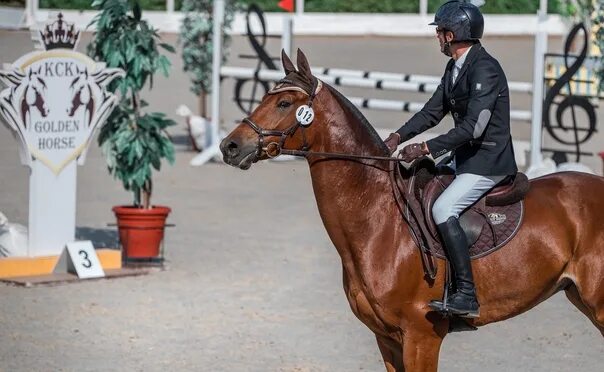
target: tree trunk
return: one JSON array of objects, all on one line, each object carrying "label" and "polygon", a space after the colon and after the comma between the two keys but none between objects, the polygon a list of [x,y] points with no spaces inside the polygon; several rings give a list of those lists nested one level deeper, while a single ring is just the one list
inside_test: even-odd
[{"label": "tree trunk", "polygon": [[201,117],[206,118],[207,118],[206,113],[207,115],[207,101],[206,103],[207,93],[204,91],[202,91],[199,96],[199,113]]},{"label": "tree trunk", "polygon": [[152,180],[150,179],[145,182],[145,186],[141,189],[142,195],[142,207],[145,209],[151,209],[151,205],[150,201],[152,192]]}]

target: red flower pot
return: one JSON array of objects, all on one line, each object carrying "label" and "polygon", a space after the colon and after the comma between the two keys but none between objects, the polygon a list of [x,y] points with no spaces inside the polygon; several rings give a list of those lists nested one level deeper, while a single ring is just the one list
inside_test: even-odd
[{"label": "red flower pot", "polygon": [[123,248],[124,258],[155,258],[159,256],[160,252],[160,245],[163,239],[166,219],[171,210],[169,207],[161,206],[154,206],[150,209],[144,209],[131,206],[116,206],[111,209],[116,214],[120,241]]}]

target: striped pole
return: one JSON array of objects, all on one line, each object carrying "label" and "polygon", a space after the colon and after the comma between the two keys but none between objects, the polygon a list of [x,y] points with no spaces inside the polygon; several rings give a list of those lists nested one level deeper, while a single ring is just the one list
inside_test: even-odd
[{"label": "striped pole", "polygon": [[[420,111],[426,103],[421,103],[391,100],[355,97],[347,97],[354,105],[360,108],[365,108],[378,110],[397,111],[414,113]],[[510,118],[513,120],[530,122],[532,118],[532,115],[530,111],[516,110],[510,110]]]},{"label": "striped pole", "polygon": [[[415,74],[399,74],[393,73],[340,69],[317,67],[310,68],[317,78],[333,85],[342,86],[351,86],[377,89],[431,93],[435,91],[441,79],[440,77]],[[232,66],[225,66],[221,68],[221,76],[243,79],[251,79],[256,77],[261,80],[272,81],[276,81],[283,78],[283,72],[276,70],[256,70],[252,68],[248,68]],[[508,84],[511,91],[528,93],[532,92],[532,84],[524,82],[509,82]]]},{"label": "striped pole", "polygon": [[[338,77],[350,77],[365,78],[381,80],[391,80],[411,82],[439,84],[442,77],[417,74],[406,74],[386,72],[356,70],[320,67],[312,67],[311,70],[315,73]],[[512,91],[530,93],[532,92],[532,83],[524,82],[508,82],[509,89]]]},{"label": "striped pole", "polygon": [[[337,76],[333,76],[315,73],[316,77],[321,80],[332,85],[352,87],[369,88],[383,90],[408,91],[411,92],[425,92],[430,93],[436,90],[438,83],[425,83],[404,81],[388,80],[380,80],[372,78]],[[284,77],[283,72],[276,70],[256,70],[252,68],[247,68],[227,66],[221,68],[221,76],[242,79],[256,79],[267,81],[278,81]]]}]

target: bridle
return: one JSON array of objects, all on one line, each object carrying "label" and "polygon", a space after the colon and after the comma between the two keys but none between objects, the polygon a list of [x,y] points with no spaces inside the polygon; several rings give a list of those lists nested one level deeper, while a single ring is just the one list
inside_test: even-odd
[{"label": "bridle", "polygon": [[[305,133],[305,128],[297,117],[294,123],[284,130],[267,130],[262,128],[248,117],[242,120],[246,124],[258,135],[258,139],[256,149],[256,158],[259,158],[263,152],[270,158],[275,158],[282,154],[284,150],[283,147],[288,136],[293,136],[300,127],[303,140],[303,145],[300,151],[308,151],[308,146]],[[267,94],[274,94],[286,90],[302,91],[309,96],[306,105],[312,109],[312,105],[315,97],[320,89],[320,85],[319,80],[315,78],[312,89],[310,93],[296,86],[278,89],[273,89]],[[283,84],[293,84],[293,80],[283,79],[277,83],[277,87]],[[265,145],[265,137],[279,137],[279,142],[271,141]]]}]

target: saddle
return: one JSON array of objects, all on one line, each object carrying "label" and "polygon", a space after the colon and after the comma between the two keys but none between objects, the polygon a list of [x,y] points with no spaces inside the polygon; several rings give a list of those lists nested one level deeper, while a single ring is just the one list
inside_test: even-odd
[{"label": "saddle", "polygon": [[[394,165],[393,174],[397,200],[403,216],[409,224],[416,242],[422,251],[425,271],[432,279],[436,276],[436,267],[428,256],[434,256],[445,259],[446,254],[431,213],[434,202],[455,177],[450,168],[436,166],[432,160],[426,157],[415,162],[411,170],[404,169],[400,164]],[[470,247],[470,255],[472,259],[483,257],[504,246],[516,234],[523,219],[523,199],[529,188],[528,178],[520,172],[494,188],[476,203],[461,214],[460,223],[466,234]]]}]

